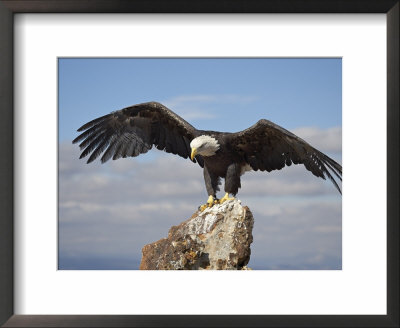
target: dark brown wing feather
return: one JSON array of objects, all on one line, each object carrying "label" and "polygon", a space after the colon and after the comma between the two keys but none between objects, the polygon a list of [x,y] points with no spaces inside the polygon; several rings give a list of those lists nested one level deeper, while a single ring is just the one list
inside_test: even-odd
[{"label": "dark brown wing feather", "polygon": [[[87,164],[91,162],[101,155],[101,162],[105,162],[111,158],[116,159],[123,157],[135,157],[150,150],[154,144],[157,149],[176,154],[184,158],[188,158],[191,154],[190,141],[197,136],[198,132],[195,128],[176,114],[161,104],[156,102],[148,102],[125,108],[95,119],[87,123],[77,130],[82,133],[72,142],[75,143],[80,142],[79,145],[82,151],[80,158],[85,157],[90,154]],[[202,158],[196,157],[200,165],[203,166]]]},{"label": "dark brown wing feather", "polygon": [[265,119],[259,121],[251,127],[238,133],[232,133],[227,136],[232,147],[232,149],[242,155],[245,160],[254,170],[269,171],[282,169],[285,165],[290,166],[292,163],[297,164],[302,164],[316,176],[324,179],[329,178],[341,194],[341,191],[331,172],[341,181],[342,171],[342,166],[326,155],[314,148],[306,142],[292,133],[281,127]]}]

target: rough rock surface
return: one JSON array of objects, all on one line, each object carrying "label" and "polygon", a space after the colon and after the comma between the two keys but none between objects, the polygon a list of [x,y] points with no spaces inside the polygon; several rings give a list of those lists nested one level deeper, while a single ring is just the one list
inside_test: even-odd
[{"label": "rough rock surface", "polygon": [[144,246],[142,250],[141,270],[199,270],[203,269],[226,270],[236,270],[247,269],[246,265],[249,261],[251,252],[250,245],[253,240],[252,231],[254,220],[249,208],[241,206],[240,200],[227,200],[222,204],[218,204],[206,209],[202,212],[196,211],[191,218],[169,229],[168,237]]}]

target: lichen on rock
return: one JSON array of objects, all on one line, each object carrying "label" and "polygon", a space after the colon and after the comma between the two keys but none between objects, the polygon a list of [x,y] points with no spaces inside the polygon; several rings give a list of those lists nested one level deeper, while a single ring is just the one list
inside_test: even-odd
[{"label": "lichen on rock", "polygon": [[168,237],[144,246],[142,250],[142,260],[140,266],[140,270],[200,270],[204,269],[213,270],[249,270],[246,266],[250,259],[250,245],[253,240],[252,232],[254,221],[252,214],[248,207],[242,207],[240,200],[233,199],[206,209],[202,212],[198,210],[187,220],[178,225],[170,228]]}]

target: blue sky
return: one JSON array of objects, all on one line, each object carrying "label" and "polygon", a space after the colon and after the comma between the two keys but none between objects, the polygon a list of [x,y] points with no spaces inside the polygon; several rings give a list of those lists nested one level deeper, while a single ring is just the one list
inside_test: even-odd
[{"label": "blue sky", "polygon": [[[74,132],[83,122],[112,111],[134,104],[153,100],[162,102],[184,96],[197,96],[201,102],[201,96],[223,96],[219,102],[209,101],[207,112],[218,120],[190,119],[198,128],[231,131],[244,129],[262,117],[273,121],[290,129],[300,126],[314,125],[324,128],[341,125],[341,91],[341,59],[335,59],[112,59],[60,59],[59,67],[60,132],[60,141],[74,137]],[[195,100],[187,105],[197,106]],[[238,97],[230,102],[229,97]],[[227,115],[233,110],[235,115]]]},{"label": "blue sky", "polygon": [[[199,129],[223,131],[241,131],[262,118],[266,118],[294,132],[317,148],[341,162],[342,76],[341,59],[155,59],[88,59],[60,58],[59,63],[59,257],[59,269],[137,269],[142,247],[167,235],[168,228],[187,219],[206,198],[201,169],[178,157],[155,150],[134,159],[122,159],[102,165],[96,163],[87,166],[84,160],[79,160],[79,147],[70,143],[77,135],[76,130],[83,124],[97,117],[133,104],[150,101],[160,101]],[[238,198],[253,211],[256,220],[250,267],[257,269],[341,269],[341,197],[330,183],[314,177],[300,165],[269,174],[257,172],[246,173]],[[179,168],[179,175],[172,174],[168,169]],[[157,201],[150,195],[158,195]],[[160,174],[152,174],[156,169]]]}]

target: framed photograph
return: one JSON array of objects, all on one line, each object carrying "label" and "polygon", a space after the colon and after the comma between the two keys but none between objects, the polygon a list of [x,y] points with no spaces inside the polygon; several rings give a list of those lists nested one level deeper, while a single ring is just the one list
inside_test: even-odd
[{"label": "framed photograph", "polygon": [[[277,2],[184,3],[180,2],[94,1],[84,3],[64,1],[0,1],[1,39],[2,98],[1,145],[5,155],[0,159],[1,189],[1,238],[0,323],[7,327],[70,326],[82,327],[119,326],[264,326],[268,327],[327,326],[398,326],[398,163],[399,1],[353,1],[343,4],[336,1],[301,2],[290,0]],[[242,130],[264,117],[292,131],[343,165],[342,198],[333,184],[291,167],[284,175],[250,173],[243,176],[238,198],[254,212],[256,222],[249,271],[138,271],[142,247],[167,235],[168,228],[188,218],[207,197],[200,169],[171,154],[151,152],[133,160],[84,164],[78,146],[70,142],[77,136],[76,129],[92,119],[126,106],[157,100],[200,129],[232,132]],[[163,211],[162,221],[154,209]]]},{"label": "framed photograph", "polygon": [[[151,109],[150,99],[157,101],[162,112],[172,111],[182,118],[189,129],[220,131],[222,136],[249,128],[262,118],[283,125],[326,154],[321,156],[341,162],[342,138],[342,58],[225,58],[221,57],[109,58],[84,58],[69,57],[58,59],[59,185],[58,270],[136,270],[140,267],[143,246],[167,236],[170,226],[176,226],[194,215],[202,215],[222,208],[215,206],[207,212],[198,212],[198,207],[206,203],[209,196],[205,187],[202,167],[191,161],[187,148],[178,150],[179,145],[164,152],[158,150],[167,142],[155,141],[162,146],[131,151],[132,156],[112,161],[119,147],[104,149],[104,155],[112,154],[110,159],[101,164],[105,157],[85,163],[91,157],[80,158],[85,149],[96,149],[82,139],[73,144],[73,139],[78,138],[77,127],[116,108],[130,107],[133,101],[146,111]],[[255,225],[250,235],[241,242],[241,248],[251,238],[251,256],[239,256],[237,262],[198,248],[200,255],[192,261],[195,268],[203,254],[208,254],[201,267],[216,268],[218,260],[228,262],[227,267],[248,268],[255,270],[342,270],[342,199],[340,191],[340,179],[332,172],[331,178],[317,179],[302,165],[278,166],[270,160],[266,169],[255,171],[248,166],[247,172],[239,172],[241,188],[237,187],[236,198],[253,214]],[[219,189],[212,197],[223,198],[225,186],[230,189],[229,178],[220,184]],[[223,159],[234,155],[222,147],[218,152]],[[172,143],[180,137],[179,133],[171,137]],[[190,263],[179,261],[176,268]],[[235,247],[224,254],[236,252]],[[259,136],[253,133],[253,141]],[[232,184],[231,197],[235,191]],[[208,165],[204,156],[204,167]]]}]

